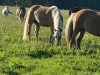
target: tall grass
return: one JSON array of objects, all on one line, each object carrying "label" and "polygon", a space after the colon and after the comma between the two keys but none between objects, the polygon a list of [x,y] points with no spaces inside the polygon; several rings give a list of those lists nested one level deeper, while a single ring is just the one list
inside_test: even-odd
[{"label": "tall grass", "polygon": [[[11,14],[7,17],[3,16],[0,12],[0,75],[100,75],[100,38],[98,37],[96,37],[88,33],[85,33],[85,35],[82,41],[81,46],[82,47],[80,50],[68,49],[66,44],[64,32],[64,30],[62,34],[63,34],[61,44],[60,46],[50,45],[48,43],[50,33],[50,29],[49,28],[41,27],[39,35],[39,41],[36,41],[36,37],[34,35],[34,30],[35,26],[33,23],[31,35],[31,40],[26,42],[24,41],[22,41],[23,31],[24,26],[24,22],[20,24],[15,15],[11,15]],[[64,27],[65,27],[68,16],[68,11],[66,10],[61,10],[64,20]],[[12,12],[15,13],[16,7],[9,7]],[[4,6],[0,6],[0,11],[2,11],[3,7]]]}]

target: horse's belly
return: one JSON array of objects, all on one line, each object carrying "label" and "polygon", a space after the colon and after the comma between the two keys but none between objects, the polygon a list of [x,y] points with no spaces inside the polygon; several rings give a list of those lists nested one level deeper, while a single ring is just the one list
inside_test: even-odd
[{"label": "horse's belly", "polygon": [[85,27],[86,31],[96,36],[100,36],[100,23],[94,24],[92,21],[91,24],[86,24]]},{"label": "horse's belly", "polygon": [[88,30],[86,31],[93,35],[98,36],[100,36],[100,32],[94,31],[90,31]]},{"label": "horse's belly", "polygon": [[52,24],[47,21],[49,20],[42,20],[44,21],[40,21],[40,25],[46,27],[50,27]]},{"label": "horse's belly", "polygon": [[44,24],[45,23],[41,24],[41,26],[48,27],[50,27],[50,25]]},{"label": "horse's belly", "polygon": [[50,17],[47,17],[47,15],[42,16],[44,15],[39,15],[34,17],[36,18],[36,19],[40,25],[46,27],[50,27],[53,23]]},{"label": "horse's belly", "polygon": [[85,26],[86,31],[94,35],[99,36],[100,36],[100,16],[95,15],[91,15],[86,19],[85,23],[84,27]]}]

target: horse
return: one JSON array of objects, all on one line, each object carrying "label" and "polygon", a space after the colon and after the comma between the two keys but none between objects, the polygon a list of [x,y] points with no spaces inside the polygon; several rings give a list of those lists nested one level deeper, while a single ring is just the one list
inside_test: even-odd
[{"label": "horse", "polygon": [[26,12],[25,7],[21,7],[23,6],[19,7],[16,9],[16,14],[17,18],[21,23],[23,20]]},{"label": "horse", "polygon": [[7,17],[9,13],[12,14],[12,12],[10,12],[8,7],[4,7],[2,11],[2,14]]},{"label": "horse", "polygon": [[80,44],[84,35],[85,31],[86,31],[91,34],[96,36],[100,36],[100,12],[90,9],[83,9],[75,13],[72,13],[70,17],[68,19],[66,26],[66,34],[65,32],[66,36],[67,46],[70,48],[75,48],[80,49]]},{"label": "horse", "polygon": [[70,11],[68,12],[69,16],[73,13],[75,13],[82,9],[85,9],[82,7],[74,7],[68,10]]},{"label": "horse", "polygon": [[37,5],[32,5],[34,6],[30,7],[27,13],[27,15],[24,28],[23,40],[27,40],[30,39],[30,35],[32,23],[35,23],[36,26],[35,31],[35,35],[38,41],[38,35],[40,27],[40,26],[49,27],[50,27],[51,32],[50,36],[49,43],[53,43],[53,39],[55,39],[55,44],[58,45],[60,44],[61,37],[61,33],[63,30],[63,18],[59,9],[57,9],[59,8],[55,6],[45,7],[47,6]]}]

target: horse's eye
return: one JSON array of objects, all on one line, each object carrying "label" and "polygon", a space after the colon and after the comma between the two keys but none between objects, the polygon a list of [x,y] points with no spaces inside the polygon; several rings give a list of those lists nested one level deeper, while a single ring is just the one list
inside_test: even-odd
[{"label": "horse's eye", "polygon": [[55,31],[57,31],[56,29]]},{"label": "horse's eye", "polygon": [[57,29],[54,29],[54,31],[57,31]]}]

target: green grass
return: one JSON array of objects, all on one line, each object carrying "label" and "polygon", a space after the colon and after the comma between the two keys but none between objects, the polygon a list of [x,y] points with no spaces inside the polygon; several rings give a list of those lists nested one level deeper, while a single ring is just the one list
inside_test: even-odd
[{"label": "green grass", "polygon": [[[11,14],[7,17],[5,17],[0,13],[0,75],[100,75],[100,38],[98,37],[96,37],[88,33],[85,33],[85,35],[82,41],[81,48],[80,50],[68,49],[66,44],[64,32],[63,30],[61,44],[60,46],[50,45],[48,43],[50,33],[50,29],[49,28],[41,27],[39,35],[39,40],[37,43],[36,38],[34,35],[34,30],[35,26],[33,23],[31,35],[31,40],[26,42],[24,41],[22,41],[23,31],[24,25],[24,21],[23,23],[19,23],[19,21],[17,20],[15,15],[11,15]],[[68,16],[68,11],[66,10],[62,10],[61,12],[63,16],[64,20],[64,27],[65,27]],[[12,12],[15,13],[16,7],[9,7]],[[3,9],[3,6],[0,6],[0,11]]]}]

